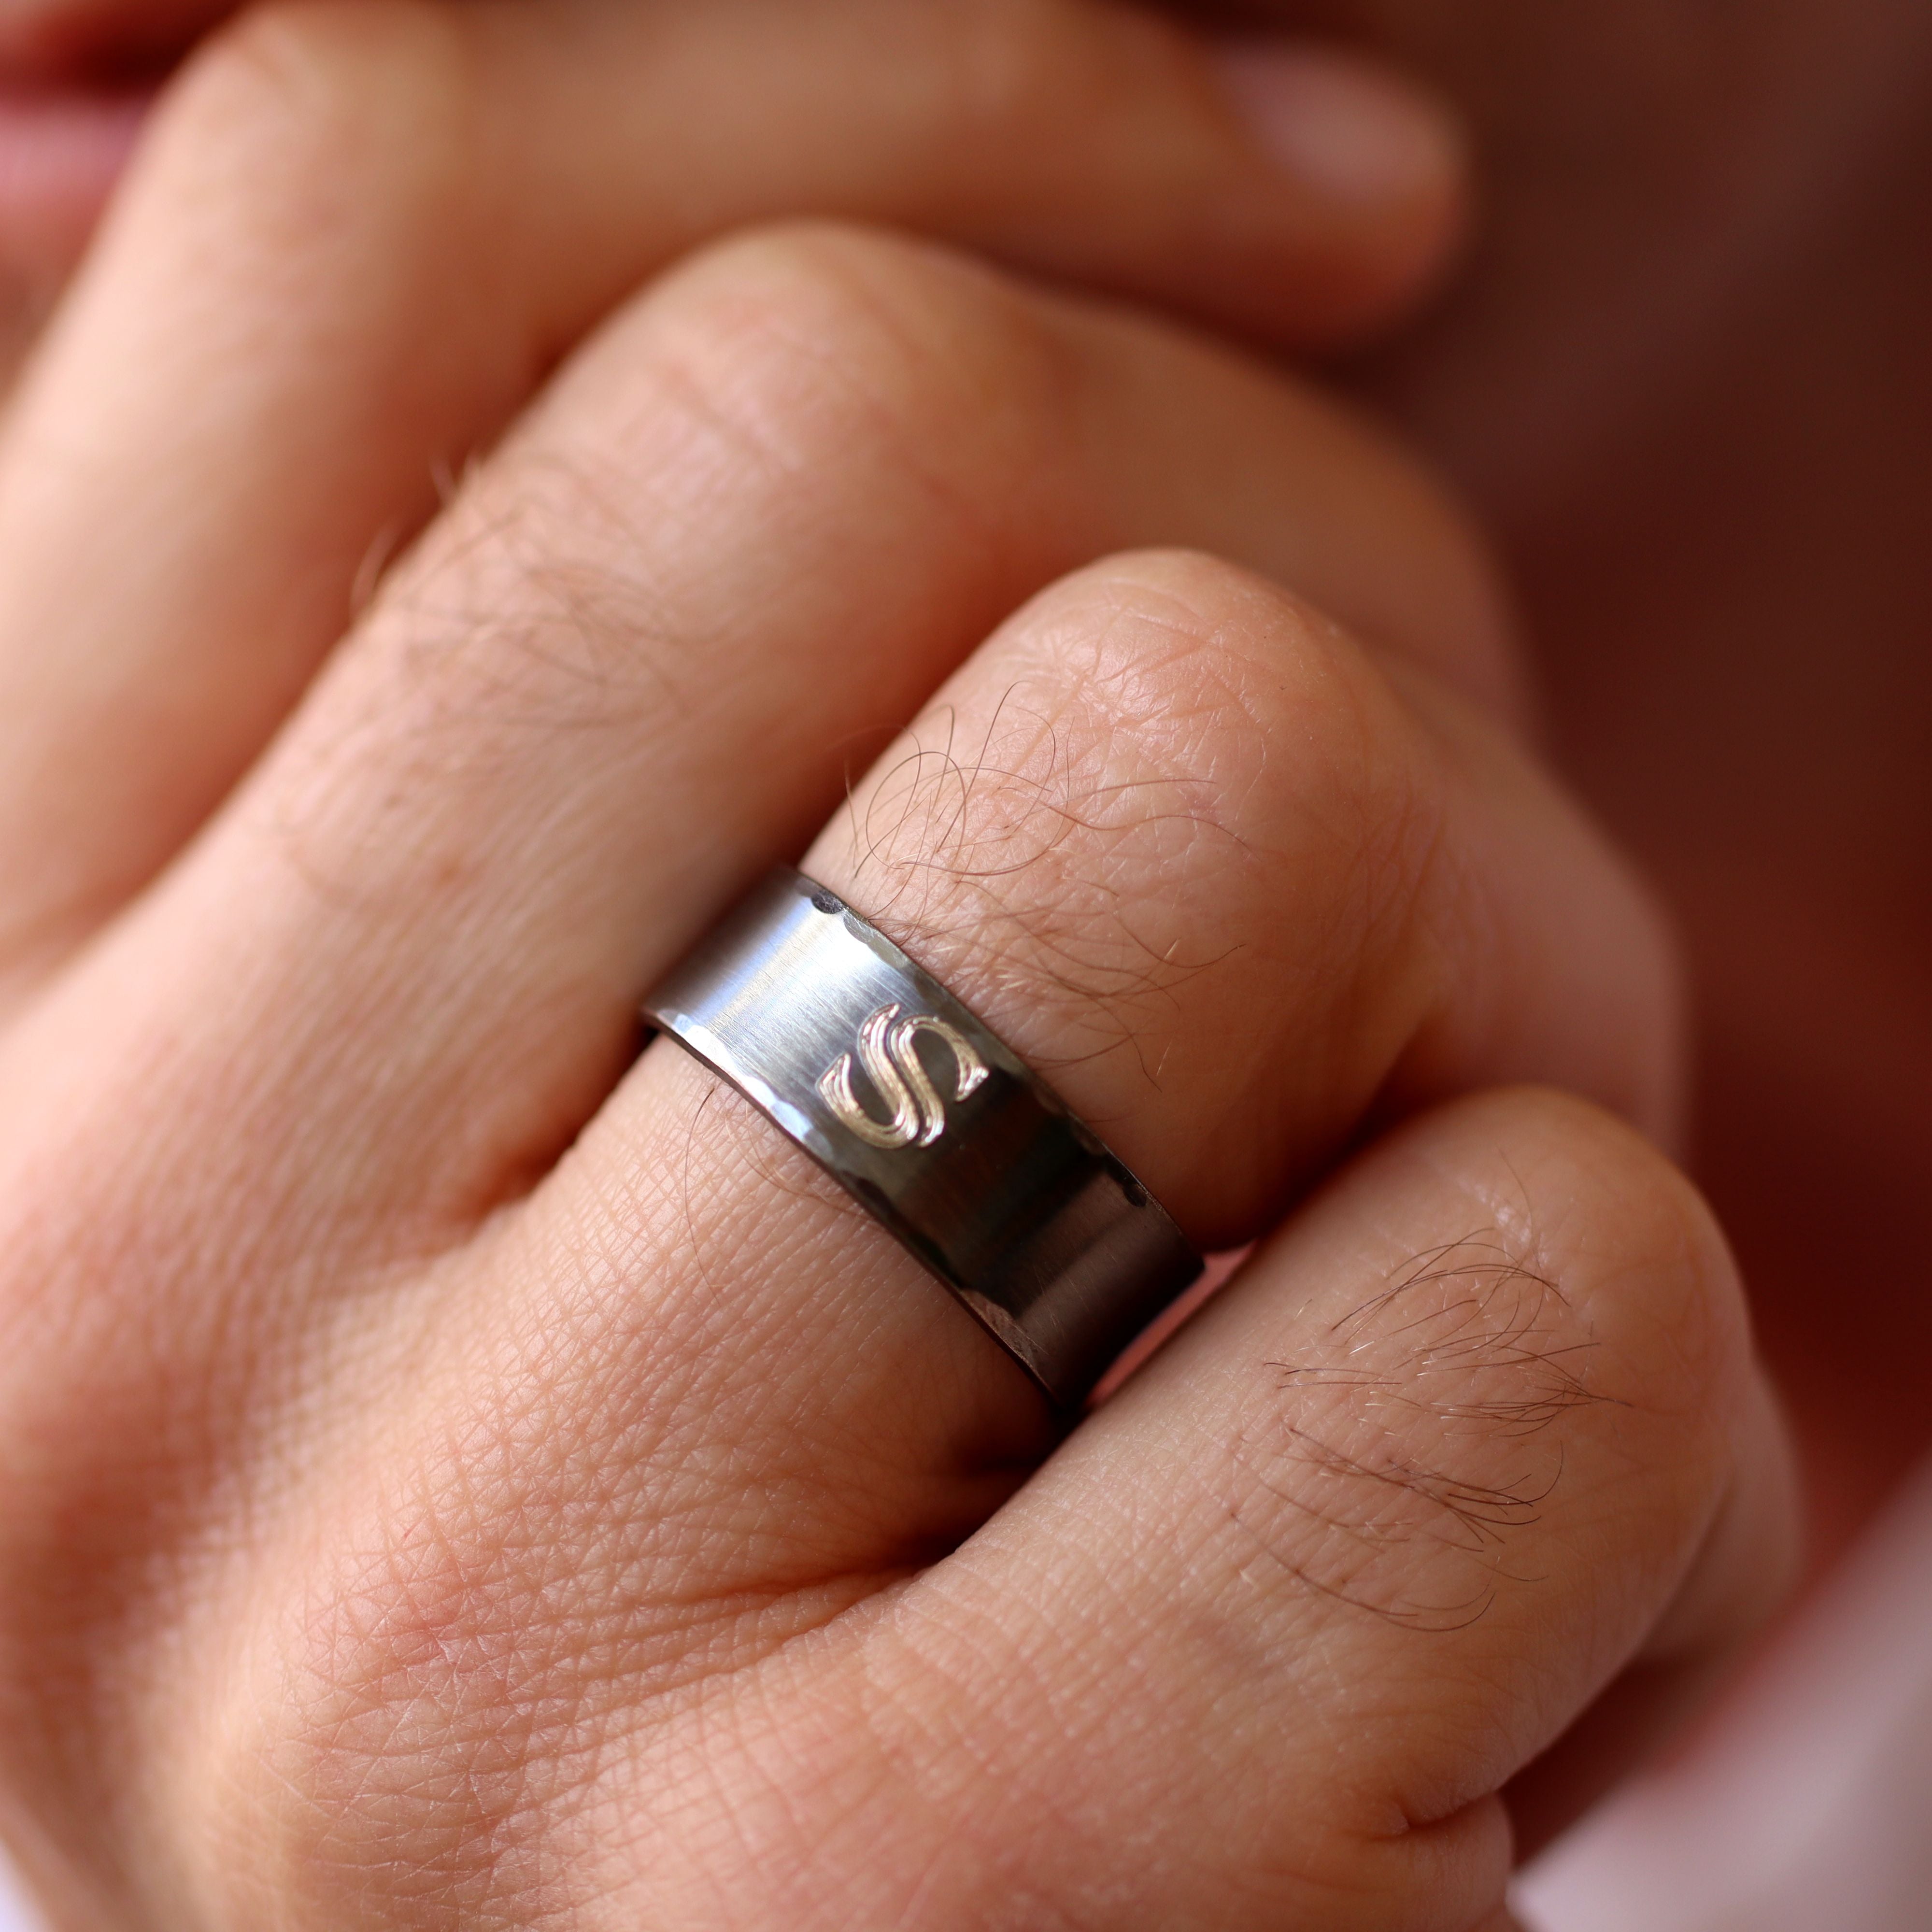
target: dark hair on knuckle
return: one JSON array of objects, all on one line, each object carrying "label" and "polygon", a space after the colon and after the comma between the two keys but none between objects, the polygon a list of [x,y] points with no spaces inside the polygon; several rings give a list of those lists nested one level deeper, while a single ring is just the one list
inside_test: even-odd
[{"label": "dark hair on knuckle", "polygon": [[1238,942],[1190,956],[1176,940],[1150,938],[1144,890],[1124,888],[1118,876],[1139,862],[1137,843],[1181,821],[1204,836],[1230,838],[1204,781],[1160,774],[1117,782],[1102,769],[1102,748],[1072,742],[1057,716],[1024,705],[1017,683],[1004,691],[976,744],[962,746],[960,714],[950,705],[930,712],[908,731],[902,751],[847,807],[855,872],[865,883],[866,907],[915,953],[973,954],[994,970],[1023,974],[1027,999],[1036,1006],[1043,993],[1073,1017],[1076,1049],[1045,1064],[1059,1068],[1124,1049],[1139,1054],[1144,1076],[1158,1084],[1160,1064],[1142,1049],[1148,1036],[1168,1033],[1183,989],[1239,950]]},{"label": "dark hair on knuckle", "polygon": [[1538,1582],[1511,1560],[1518,1541],[1538,1524],[1562,1482],[1566,1454],[1559,1425],[1576,1411],[1618,1400],[1590,1378],[1594,1342],[1556,1282],[1524,1262],[1492,1228],[1479,1230],[1416,1255],[1324,1331],[1306,1359],[1270,1362],[1274,1400],[1245,1429],[1235,1453],[1241,1481],[1230,1513],[1305,1586],[1393,1622],[1438,1634],[1460,1629],[1487,1613],[1500,1590]]}]

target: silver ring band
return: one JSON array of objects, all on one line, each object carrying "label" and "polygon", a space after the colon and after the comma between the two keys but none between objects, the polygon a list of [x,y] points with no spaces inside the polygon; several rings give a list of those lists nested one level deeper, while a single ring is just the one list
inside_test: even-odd
[{"label": "silver ring band", "polygon": [[1202,1260],[1148,1192],[1029,1068],[969,1010],[834,894],[787,867],[772,872],[662,982],[645,1005],[646,1017],[743,1093],[855,1196],[983,1323],[1061,1408],[1076,1408],[1121,1351],[1202,1272]]}]

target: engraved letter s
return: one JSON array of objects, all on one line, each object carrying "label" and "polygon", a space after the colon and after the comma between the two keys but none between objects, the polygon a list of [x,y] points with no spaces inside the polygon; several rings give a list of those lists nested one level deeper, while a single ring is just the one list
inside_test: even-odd
[{"label": "engraved letter s", "polygon": [[919,1014],[903,1016],[897,1002],[875,1009],[860,1028],[857,1044],[859,1062],[891,1112],[888,1121],[876,1121],[860,1103],[853,1087],[853,1054],[845,1052],[819,1079],[818,1090],[836,1117],[859,1138],[882,1150],[934,1144],[945,1130],[946,1105],[914,1050],[916,1037],[923,1032],[943,1040],[954,1059],[953,1100],[964,1100],[986,1080],[989,1070],[976,1048],[956,1028],[933,1016]]}]

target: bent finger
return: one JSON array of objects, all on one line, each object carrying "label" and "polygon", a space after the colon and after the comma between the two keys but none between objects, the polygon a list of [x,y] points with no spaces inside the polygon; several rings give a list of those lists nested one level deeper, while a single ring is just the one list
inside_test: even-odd
[{"label": "bent finger", "polygon": [[[667,1364],[702,1342],[704,1311],[793,1310],[782,1334],[731,1322],[739,1364],[758,1332],[801,1376],[759,1439],[848,1525],[836,1541],[864,1562],[959,1534],[1011,1484],[986,1466],[1042,1446],[1030,1390],[900,1251],[788,1168],[765,1123],[724,1132],[703,1076],[651,1087],[539,1216],[511,1208],[574,1139],[634,1054],[638,998],[752,878],[835,813],[846,777],[1037,584],[1080,556],[1169,533],[1234,551],[1370,613],[1380,630],[1496,646],[1484,569],[1441,500],[1382,444],[1290,382],[1156,323],[1033,294],[934,250],[874,236],[808,230],[740,240],[665,283],[590,346],[377,604],[274,754],[187,860],[72,970],[0,1048],[20,1134],[8,1138],[6,1412],[51,1450],[6,1526],[52,1576],[71,1510],[148,1484],[162,1444],[185,1490],[232,1466],[233,1435],[354,1357],[368,1371],[417,1321],[476,1361],[428,1360],[418,1333],[374,1418],[410,1437],[368,1466],[404,1469],[450,1415],[472,1413],[487,1442],[525,1412],[556,1449],[670,1395]],[[1278,614],[1315,670],[1331,654],[1382,716],[1393,702],[1368,658],[1287,599]],[[856,1322],[867,1375],[898,1372],[898,1392],[869,1415],[859,1384],[814,1377]],[[712,1253],[736,1226],[756,1269],[810,1264],[782,1297],[736,1265],[706,1286]],[[322,1406],[355,1432],[372,1404],[366,1379]],[[685,1208],[710,1198],[722,1222],[694,1246]],[[1648,1107],[1660,1090],[1646,1048],[1629,1097]],[[1321,709],[1341,764],[1350,728],[1346,704]],[[1202,1189],[1203,1220],[1253,1210]],[[513,1491],[544,1462],[506,1448]],[[566,1391],[608,1365],[619,1378],[603,1395]],[[576,1367],[549,1345],[603,1335]],[[590,1588],[602,1558],[556,1552]],[[635,1534],[650,1540],[651,1496],[632,1493]],[[944,1390],[922,1418],[908,1411],[922,1384]],[[428,1253],[450,1263],[405,1293]],[[1276,1183],[1244,1156],[1243,1186]],[[105,1410],[116,1431],[73,1429]]]},{"label": "bent finger", "polygon": [[[1212,440],[1175,474],[1103,488],[1132,398],[1156,394],[1236,447],[1280,402],[1253,372],[1149,326],[1012,294],[994,278],[877,238],[814,236],[742,244],[644,304],[578,367],[380,608],[235,811],[18,1036],[38,1172],[113,1128],[140,1156],[10,1197],[8,1414],[36,1443],[40,1486],[10,1491],[9,1535],[52,1542],[78,1492],[96,1510],[165,1455],[184,1493],[247,1468],[265,1540],[302,1540],[300,1629],[262,1648],[328,1663],[270,1698],[238,1672],[203,1742],[240,1785],[272,1763],[247,1712],[269,1712],[344,1789],[445,1807],[454,1862],[488,1854],[488,1778],[432,1777],[420,1750],[462,1756],[466,1657],[514,1653],[533,1682],[555,1670],[614,1724],[656,1684],[757,1648],[973,1528],[1045,1444],[1027,1385],[905,1256],[688,1064],[656,1051],[528,1200],[616,1075],[644,980],[724,908],[737,883],[836,805],[842,737],[913,712],[1076,508],[1090,532],[1192,490],[1220,454]],[[850,840],[843,818],[816,859],[881,922],[916,910],[920,950],[1120,1141],[1198,1236],[1257,1226],[1385,1090],[1396,1106],[1527,1058],[1649,1109],[1665,1088],[1660,942],[1614,860],[1468,706],[1423,694],[1301,600],[1227,564],[1135,556],[1075,579],[1006,626],[861,793],[859,824],[964,720],[998,810],[968,834],[1048,830],[1036,866],[959,866],[944,765],[932,809],[883,814],[910,842]],[[810,314],[899,355],[797,353],[797,316]],[[440,1632],[404,1678],[381,1632],[420,1632],[429,1606]],[[1030,369],[1060,410],[986,409]],[[664,479],[704,476],[703,514],[665,518]],[[350,1825],[327,1855],[393,1857],[393,1839]],[[741,352],[780,314],[791,358]],[[110,1440],[76,1434],[105,1405],[121,1420]],[[908,458],[937,439],[950,459],[938,475]],[[1142,983],[1108,982],[1127,941]]]},{"label": "bent finger", "polygon": [[[278,1104],[302,1111],[310,1196],[278,1211],[303,1247],[273,1260],[279,1232],[251,1246],[248,1279],[146,1283],[138,1400],[208,1385],[206,1330],[244,1355],[225,1375],[312,1356],[304,1336],[352,1334],[345,1475],[328,1496],[330,1564],[262,1648],[327,1660],[269,1699],[245,1678],[210,1721],[208,1746],[302,1862],[321,1856],[255,1773],[264,1711],[312,1778],[356,1803],[322,1808],[333,1864],[393,1856],[380,1823],[392,1802],[433,1811],[451,1882],[485,1882],[492,1815],[457,1760],[506,1744],[474,1731],[469,1658],[514,1654],[524,1682],[568,1681],[573,1728],[608,1738],[658,1701],[696,1696],[971,1533],[1049,1445],[1042,1409],[1016,1367],[909,1256],[745,1104],[665,1042],[651,1049],[546,1180],[410,1288],[363,1295],[424,1240],[423,1155],[464,1156],[487,1084],[532,1085],[492,1054],[516,1011],[538,1015],[551,1049],[572,1040],[571,994],[518,957],[562,904],[486,958],[472,931],[430,915],[387,957],[345,902],[321,916],[311,902],[300,932],[311,984],[363,1070],[305,1063]],[[1602,1085],[1647,1081],[1658,1050],[1654,936],[1612,860],[1553,797],[1460,752],[1352,641],[1276,587],[1207,559],[1165,555],[1118,559],[1058,585],[1001,629],[866,782],[807,862],[926,959],[1096,1124],[1198,1240],[1245,1238],[1352,1135],[1378,1091],[1397,1106],[1540,1057]],[[488,880],[489,908],[610,879],[612,833],[646,817],[638,789],[532,758],[529,733],[479,761],[510,816],[465,829],[483,842],[456,870]],[[664,912],[662,866],[644,838],[618,874],[639,928]],[[579,1789],[547,1736],[526,1738],[537,1788]],[[310,1550],[316,1521],[278,1492],[265,1512]],[[418,789],[380,761],[358,774],[377,800]],[[325,1200],[338,1286],[317,1285],[316,1226]],[[1534,1408],[1506,1373],[1485,1403]],[[1161,1467],[1121,1475],[1141,1495],[1171,1480]],[[375,1067],[392,1120],[374,1118],[364,1099]],[[292,947],[261,979],[286,998]],[[203,1332],[166,1312],[187,1288]],[[237,1123],[241,1162],[268,1136]],[[394,850],[442,870],[418,841]],[[253,1195],[286,1184],[282,1157]]]}]

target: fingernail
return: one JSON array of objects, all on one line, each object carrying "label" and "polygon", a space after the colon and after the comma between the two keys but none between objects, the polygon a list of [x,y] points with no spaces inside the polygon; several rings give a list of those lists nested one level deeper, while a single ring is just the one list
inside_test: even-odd
[{"label": "fingernail", "polygon": [[1447,111],[1368,62],[1342,52],[1238,40],[1217,46],[1213,56],[1229,98],[1257,142],[1285,170],[1330,200],[1358,205],[1398,203],[1450,190],[1465,170],[1465,148],[1460,129]]}]

